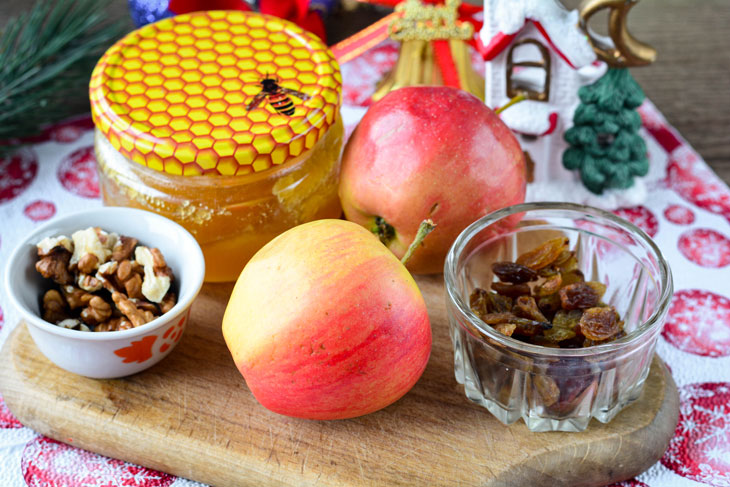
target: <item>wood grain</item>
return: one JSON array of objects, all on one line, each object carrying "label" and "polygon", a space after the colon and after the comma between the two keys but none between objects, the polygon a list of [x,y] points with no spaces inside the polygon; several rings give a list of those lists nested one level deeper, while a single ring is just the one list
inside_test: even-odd
[{"label": "wood grain", "polygon": [[207,285],[194,305],[186,334],[171,355],[147,371],[122,380],[94,380],[75,376],[52,365],[38,352],[24,325],[17,326],[0,353],[0,389],[8,407],[25,425],[60,441],[184,477],[219,486],[245,485],[298,486],[440,485],[444,486],[601,485],[632,477],[658,461],[674,431],[678,414],[677,389],[662,363],[656,358],[641,399],[622,412],[607,426],[594,421],[584,433],[530,433],[521,421],[507,428],[484,409],[469,402],[453,376],[453,356],[448,331],[441,276],[418,279],[431,314],[434,342],[431,360],[421,380],[403,399],[377,413],[350,420],[319,422],[282,417],[266,410],[256,402],[238,373],[223,342],[219,326],[231,285]]}]

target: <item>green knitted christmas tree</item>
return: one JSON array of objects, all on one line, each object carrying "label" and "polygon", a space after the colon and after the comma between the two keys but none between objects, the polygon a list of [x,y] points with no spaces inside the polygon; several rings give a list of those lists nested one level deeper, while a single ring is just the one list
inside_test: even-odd
[{"label": "green knitted christmas tree", "polygon": [[640,106],[645,98],[644,93],[626,68],[610,68],[605,75],[593,84],[579,89],[579,97],[581,102],[574,115],[574,126],[565,132],[564,137],[570,146],[563,155],[563,166],[570,170],[579,170],[583,184],[593,193],[600,194],[607,188],[625,189],[634,185],[634,177],[646,175],[649,168],[646,145],[638,133],[641,126],[641,119],[636,109]]}]

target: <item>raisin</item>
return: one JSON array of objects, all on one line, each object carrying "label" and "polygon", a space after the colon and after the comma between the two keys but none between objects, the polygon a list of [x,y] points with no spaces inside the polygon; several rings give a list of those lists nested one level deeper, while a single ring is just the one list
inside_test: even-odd
[{"label": "raisin", "polygon": [[506,336],[511,337],[514,332],[516,328],[516,324],[506,323],[501,323],[494,325],[493,328],[500,333]]},{"label": "raisin", "polygon": [[517,316],[540,322],[547,322],[547,319],[540,310],[537,305],[534,298],[530,296],[519,296],[517,299],[513,308],[513,311]]},{"label": "raisin", "polygon": [[576,332],[570,329],[564,328],[554,327],[549,330],[544,331],[544,336],[549,342],[557,343],[572,339],[572,338],[576,337]]},{"label": "raisin", "polygon": [[535,270],[541,269],[553,263],[567,248],[569,241],[567,237],[559,237],[548,241],[538,247],[519,256],[516,261],[517,264],[523,265]]},{"label": "raisin", "polygon": [[574,330],[579,326],[580,322],[583,312],[579,310],[573,310],[569,311],[563,310],[559,310],[555,315],[553,319],[553,326],[561,328],[566,328]]},{"label": "raisin", "polygon": [[582,311],[578,310],[569,311],[559,310],[555,315],[552,322],[553,328],[544,332],[544,335],[547,339],[557,343],[572,339],[577,336],[577,330],[579,329],[580,319],[582,315]]},{"label": "raisin", "polygon": [[549,265],[549,266],[543,268],[538,271],[537,272],[538,276],[541,277],[549,278],[559,273],[560,272],[559,268],[553,265]]},{"label": "raisin", "polygon": [[559,342],[560,348],[570,348],[568,349],[577,348],[583,348],[585,343],[585,338],[581,335],[576,334],[573,338],[566,339]]},{"label": "raisin", "polygon": [[494,313],[504,313],[511,312],[512,306],[512,298],[495,293],[489,293],[488,295],[489,303],[488,308],[489,312]]},{"label": "raisin", "polygon": [[553,263],[553,266],[561,267],[565,264],[572,259],[577,263],[577,259],[575,257],[575,253],[568,250],[564,250],[555,260]]},{"label": "raisin", "polygon": [[513,298],[523,295],[530,295],[530,287],[526,284],[510,284],[497,282],[492,284],[492,290],[496,291],[499,295],[507,296]]},{"label": "raisin", "polygon": [[562,285],[565,286],[585,281],[584,275],[582,271],[575,269],[575,270],[563,272],[561,273],[562,281]]},{"label": "raisin", "polygon": [[585,283],[592,288],[597,294],[599,296],[599,300],[602,298],[606,291],[607,287],[606,285],[596,281],[590,281]]},{"label": "raisin", "polygon": [[498,262],[491,265],[494,273],[501,281],[516,284],[526,283],[537,279],[537,273],[528,267],[516,263],[508,262]]},{"label": "raisin", "polygon": [[542,297],[557,293],[560,289],[562,285],[562,278],[561,274],[556,274],[549,278],[541,285],[536,289],[536,293],[538,297]]},{"label": "raisin", "polygon": [[547,317],[552,318],[559,309],[560,311],[561,307],[560,297],[558,293],[539,298],[537,302],[538,306],[543,314]]},{"label": "raisin", "polygon": [[494,325],[502,323],[508,323],[516,317],[511,313],[489,313],[479,317],[487,324],[490,325]]},{"label": "raisin", "polygon": [[487,291],[480,288],[476,288],[472,293],[469,300],[470,308],[476,315],[481,317],[489,312],[488,306],[489,302],[489,297]]},{"label": "raisin", "polygon": [[[599,281],[586,282],[584,273],[580,270],[576,252],[568,249],[569,239],[565,237],[550,239],[541,245],[519,256],[516,262],[502,261],[492,264],[492,272],[500,280],[491,284],[491,290],[475,289],[470,298],[470,305],[475,314],[498,332],[520,341],[546,347],[559,348],[578,348],[592,346],[625,336],[624,323],[614,308],[602,301],[608,287]],[[569,394],[562,394],[553,408],[570,408],[572,399],[583,392],[584,388],[574,387]],[[554,385],[543,383],[539,386],[548,397]],[[564,393],[562,385],[558,381],[556,386]]]},{"label": "raisin", "polygon": [[572,252],[570,256],[566,261],[559,264],[554,264],[559,267],[562,272],[569,272],[578,269],[578,261],[576,256]]},{"label": "raisin", "polygon": [[553,325],[548,322],[542,322],[521,318],[514,318],[509,322],[516,325],[515,333],[524,336],[530,337],[542,334],[544,330],[550,329]]},{"label": "raisin", "polygon": [[559,292],[562,306],[565,310],[584,309],[591,308],[597,305],[600,299],[600,298],[594,289],[586,283],[582,282],[581,283],[571,284],[562,288]]},{"label": "raisin", "polygon": [[532,381],[545,406],[549,407],[557,402],[560,396],[560,390],[554,379],[548,376],[540,375],[532,375]]},{"label": "raisin", "polygon": [[620,331],[619,322],[615,308],[611,307],[605,307],[601,308],[591,308],[584,311],[580,321],[580,327],[583,334],[588,340],[597,341],[604,341],[614,336]]}]

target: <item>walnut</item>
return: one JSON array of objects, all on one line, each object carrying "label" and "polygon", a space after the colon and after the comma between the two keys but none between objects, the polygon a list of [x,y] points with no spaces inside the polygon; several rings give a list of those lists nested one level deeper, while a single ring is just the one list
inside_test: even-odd
[{"label": "walnut", "polygon": [[64,328],[72,329],[82,331],[92,331],[87,325],[76,319],[67,319],[57,323],[57,325]]},{"label": "walnut", "polygon": [[57,246],[49,251],[49,253],[36,262],[35,267],[38,272],[45,278],[51,279],[62,285],[68,284],[73,282],[73,277],[69,271],[68,267],[71,254],[67,249],[61,246]]},{"label": "walnut", "polygon": [[160,303],[159,306],[161,313],[166,313],[172,309],[176,303],[176,295],[174,291],[169,291]]},{"label": "walnut", "polygon": [[130,259],[134,250],[138,243],[138,240],[135,238],[124,236],[120,236],[113,248],[112,259],[119,262]]},{"label": "walnut", "polygon": [[83,290],[70,285],[61,286],[61,290],[67,303],[72,310],[77,308],[86,306],[89,302],[94,296],[91,294]]},{"label": "walnut", "polygon": [[[98,260],[98,265],[105,263],[111,255],[112,251],[104,245],[100,239],[100,235],[95,228],[90,227],[84,230],[80,230],[72,234],[74,249],[70,262],[71,265],[77,264],[85,255],[90,253],[95,255]],[[108,243],[108,235],[104,232],[102,235]]]},{"label": "walnut", "polygon": [[77,281],[78,286],[85,291],[93,293],[102,289],[102,281],[91,275],[79,273]]},{"label": "walnut", "polygon": [[143,299],[139,299],[129,298],[137,307],[143,311],[149,311],[156,316],[160,314],[159,309],[157,305]]},{"label": "walnut", "polygon": [[[159,250],[155,249],[154,254],[149,248],[142,246],[138,246],[135,251],[135,260],[144,266],[144,280],[141,289],[141,291],[145,298],[152,302],[160,303],[163,298],[170,288],[170,283],[171,279],[169,275],[165,275],[166,264]],[[162,275],[158,275],[156,271],[163,273]]]},{"label": "walnut", "polygon": [[51,289],[44,294],[42,302],[43,306],[43,319],[54,324],[64,320],[69,317],[65,300],[57,290]]},{"label": "walnut", "polygon": [[51,251],[57,247],[62,247],[72,253],[73,251],[73,242],[67,236],[61,235],[57,237],[47,237],[40,241],[37,245],[37,252],[39,256],[44,256],[48,255]]},{"label": "walnut", "polygon": [[119,331],[133,328],[132,322],[123,317],[119,317],[115,318],[112,318],[107,321],[103,323],[98,324],[94,329],[95,332],[115,331]]},{"label": "walnut", "polygon": [[128,260],[120,262],[116,274],[117,284],[125,289],[124,290],[129,298],[144,298],[142,291],[143,281],[139,273],[134,272],[134,265]]},{"label": "walnut", "polygon": [[89,302],[87,307],[83,309],[80,316],[85,323],[92,326],[105,321],[111,317],[112,311],[110,304],[108,303],[102,298],[98,296],[94,296]]},{"label": "walnut", "polygon": [[103,246],[111,252],[119,239],[119,235],[115,233],[108,233],[104,231],[98,227],[94,227],[94,230]]},{"label": "walnut", "polygon": [[117,292],[112,293],[112,299],[118,308],[132,323],[135,328],[151,321],[155,318],[151,312],[138,309],[136,305],[122,294]]},{"label": "walnut", "polygon": [[173,280],[174,278],[172,271],[167,265],[165,260],[161,252],[158,248],[149,248],[151,255],[152,253],[155,275],[160,276],[166,276]]},{"label": "walnut", "polygon": [[115,261],[108,261],[108,262],[100,266],[95,276],[102,284],[103,287],[111,293],[116,292],[122,292],[123,290],[119,285],[116,278],[116,273],[120,264]]},{"label": "walnut", "polygon": [[98,258],[95,254],[87,253],[78,261],[77,267],[79,271],[85,274],[91,274],[98,266]]}]

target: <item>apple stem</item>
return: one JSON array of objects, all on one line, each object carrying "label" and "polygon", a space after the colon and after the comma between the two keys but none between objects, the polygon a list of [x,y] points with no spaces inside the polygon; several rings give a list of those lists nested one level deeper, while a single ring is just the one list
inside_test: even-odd
[{"label": "apple stem", "polygon": [[495,115],[500,115],[503,111],[512,106],[527,99],[525,94],[523,93],[522,93],[518,95],[509,100],[505,105],[494,110]]},{"label": "apple stem", "polygon": [[414,251],[422,244],[425,237],[435,229],[436,225],[431,219],[427,219],[422,221],[419,227],[416,235],[413,241],[409,246],[401,261],[404,266],[407,262],[411,257]]}]

